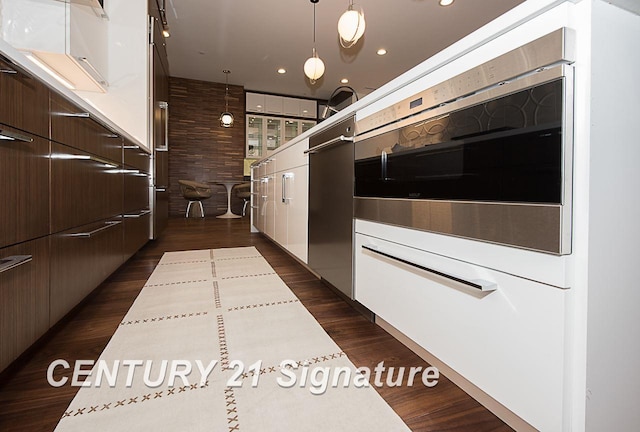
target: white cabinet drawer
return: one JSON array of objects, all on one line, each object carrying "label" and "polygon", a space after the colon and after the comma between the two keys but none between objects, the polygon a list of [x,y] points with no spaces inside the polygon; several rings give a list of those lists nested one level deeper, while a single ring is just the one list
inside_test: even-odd
[{"label": "white cabinet drawer", "polygon": [[[563,387],[565,354],[565,307],[567,291],[547,286],[511,275],[373,237],[356,234],[355,257],[355,298],[372,311],[513,412],[540,430],[562,430]],[[498,285],[495,291],[485,292],[407,263],[414,263],[422,267],[469,281],[483,280]],[[398,257],[400,261],[363,248],[369,245],[388,256]]]},{"label": "white cabinet drawer", "polygon": [[309,139],[307,138],[284,149],[272,157],[275,159],[275,172],[292,169],[292,168],[304,165],[308,165],[308,155],[303,152],[309,148]]}]

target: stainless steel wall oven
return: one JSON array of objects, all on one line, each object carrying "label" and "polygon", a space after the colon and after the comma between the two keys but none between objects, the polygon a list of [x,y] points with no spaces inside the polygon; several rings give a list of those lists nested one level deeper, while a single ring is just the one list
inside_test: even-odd
[{"label": "stainless steel wall oven", "polygon": [[571,31],[560,29],[357,122],[355,152],[355,217],[557,254],[568,254],[571,250],[571,219],[573,80]]}]

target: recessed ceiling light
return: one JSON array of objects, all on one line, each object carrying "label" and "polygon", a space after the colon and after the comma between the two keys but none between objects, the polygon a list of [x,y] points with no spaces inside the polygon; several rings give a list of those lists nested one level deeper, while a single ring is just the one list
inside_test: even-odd
[{"label": "recessed ceiling light", "polygon": [[341,83],[344,84],[346,84],[350,81],[346,78],[342,78],[344,79],[341,79]]},{"label": "recessed ceiling light", "polygon": [[282,68],[280,68],[276,71],[280,74],[284,74],[286,73],[286,69]]},{"label": "recessed ceiling light", "polygon": [[380,49],[378,49],[377,54],[381,56],[385,55],[387,53],[386,49],[382,48]]},{"label": "recessed ceiling light", "polygon": [[439,3],[442,6],[447,6],[451,5],[454,1],[455,0],[440,0]]}]

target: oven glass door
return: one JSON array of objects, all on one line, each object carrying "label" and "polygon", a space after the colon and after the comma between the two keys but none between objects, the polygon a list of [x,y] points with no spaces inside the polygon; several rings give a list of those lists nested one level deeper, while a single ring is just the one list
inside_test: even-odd
[{"label": "oven glass door", "polygon": [[375,148],[375,155],[355,160],[355,196],[362,197],[510,202],[561,204],[562,196],[563,91],[564,79],[556,80],[441,116],[423,121],[367,139],[369,148]]}]

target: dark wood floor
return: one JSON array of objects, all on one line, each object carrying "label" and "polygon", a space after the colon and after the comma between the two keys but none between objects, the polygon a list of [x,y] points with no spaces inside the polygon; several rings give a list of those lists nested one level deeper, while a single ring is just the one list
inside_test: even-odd
[{"label": "dark wood floor", "polygon": [[[193,219],[170,219],[169,227],[160,239],[149,243],[102,284],[81,306],[76,309],[13,366],[0,376],[0,431],[52,431],[78,389],[67,385],[59,388],[51,388],[46,381],[46,369],[54,359],[97,359],[165,251],[218,248],[225,247],[255,246],[341,348],[355,365],[373,368],[382,360],[387,367],[428,366],[425,362],[384,331],[357,312],[276,245],[261,235],[249,233],[249,220]],[[433,389],[421,385],[378,388],[380,394],[414,431],[510,431],[511,429],[447,379],[443,377]]]}]

